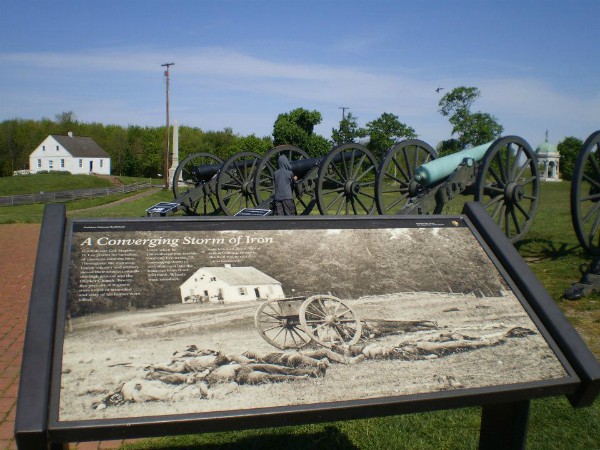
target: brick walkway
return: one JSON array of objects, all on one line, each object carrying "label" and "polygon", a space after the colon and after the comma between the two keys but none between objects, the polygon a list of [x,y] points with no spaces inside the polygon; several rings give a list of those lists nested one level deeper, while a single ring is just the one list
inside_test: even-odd
[{"label": "brick walkway", "polygon": [[[0,225],[0,275],[2,288],[0,292],[0,450],[15,449],[14,430],[19,377],[30,293],[40,227],[38,224],[16,224],[12,225]],[[119,448],[123,441],[113,441],[75,443],[70,445],[71,449],[83,450],[110,449]]]}]

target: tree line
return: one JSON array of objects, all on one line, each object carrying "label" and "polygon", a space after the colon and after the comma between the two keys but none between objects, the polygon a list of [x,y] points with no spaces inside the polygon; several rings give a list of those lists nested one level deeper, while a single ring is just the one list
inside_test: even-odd
[{"label": "tree line", "polygon": [[[316,134],[313,129],[322,121],[321,112],[299,108],[279,115],[274,122],[272,136],[258,137],[254,135],[242,136],[228,128],[218,131],[205,131],[199,128],[183,125],[179,127],[179,157],[181,161],[190,154],[204,152],[212,154],[224,160],[239,152],[248,151],[263,154],[274,146],[284,144],[297,145],[313,157],[325,156],[333,147],[346,143],[360,143],[366,146],[378,160],[397,142],[418,136],[414,128],[400,121],[399,117],[389,112],[384,112],[376,119],[359,127],[358,118],[350,112],[344,115],[337,128],[333,128],[329,138]],[[0,176],[11,176],[14,171],[28,168],[30,154],[49,134],[64,135],[70,132],[77,136],[86,136],[91,138],[110,155],[113,175],[155,177],[162,173],[166,131],[164,127],[121,126],[79,122],[73,111],[58,113],[53,120],[46,118],[35,120],[12,119],[0,122]],[[439,143],[436,148],[441,156],[493,140],[501,135],[503,127],[494,116],[480,111],[472,112],[473,103],[481,96],[480,89],[462,86],[453,89],[443,96],[439,103],[439,112],[448,119],[453,128],[450,138]],[[564,178],[570,179],[581,141],[576,138],[567,138],[558,145],[561,156],[561,173]]]}]

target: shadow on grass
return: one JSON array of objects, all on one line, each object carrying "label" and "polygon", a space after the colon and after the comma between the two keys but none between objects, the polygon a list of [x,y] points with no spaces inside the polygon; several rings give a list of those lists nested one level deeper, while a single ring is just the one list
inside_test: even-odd
[{"label": "shadow on grass", "polygon": [[569,256],[584,256],[582,249],[579,245],[575,245],[566,243],[562,243],[547,239],[526,239],[516,243],[515,246],[517,250],[524,258],[531,262],[539,262],[545,260],[557,260]]},{"label": "shadow on grass", "polygon": [[[176,442],[187,438],[181,437],[164,443],[164,445],[155,442],[151,448],[157,450],[242,450],[255,450],[270,448],[276,448],[290,450],[342,449],[355,450],[360,449],[351,442],[347,435],[334,426],[327,426],[324,430],[320,432],[297,435],[291,435],[287,433],[267,434],[238,438],[231,442],[195,444],[190,444],[188,437],[186,442]],[[136,445],[132,448],[141,448]]]}]

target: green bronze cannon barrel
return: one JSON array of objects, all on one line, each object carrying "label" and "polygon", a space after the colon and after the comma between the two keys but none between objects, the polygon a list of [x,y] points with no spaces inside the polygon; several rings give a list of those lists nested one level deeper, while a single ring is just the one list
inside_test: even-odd
[{"label": "green bronze cannon barrel", "polygon": [[426,163],[416,169],[414,179],[423,186],[428,186],[444,180],[455,171],[458,166],[466,159],[471,159],[475,161],[481,161],[490,147],[493,143],[493,141],[478,146],[463,150],[459,152],[442,157]]}]

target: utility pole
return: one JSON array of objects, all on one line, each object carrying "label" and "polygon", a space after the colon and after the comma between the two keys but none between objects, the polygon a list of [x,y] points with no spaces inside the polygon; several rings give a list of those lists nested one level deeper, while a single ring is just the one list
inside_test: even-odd
[{"label": "utility pole", "polygon": [[345,120],[345,110],[349,109],[349,107],[340,107],[338,108],[342,110],[342,120]]},{"label": "utility pole", "polygon": [[169,188],[168,176],[169,170],[170,139],[169,120],[169,67],[176,63],[172,62],[170,63],[166,63],[161,65],[162,67],[166,67],[164,74],[166,78],[166,142],[165,149],[163,170],[164,186],[165,190]]}]

